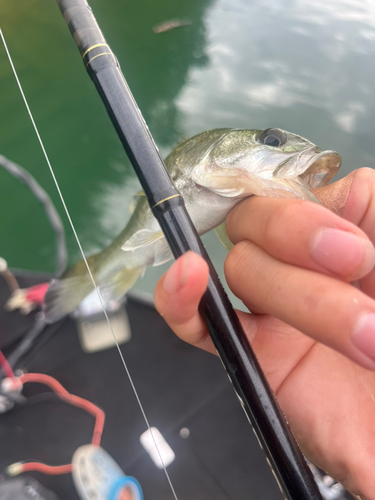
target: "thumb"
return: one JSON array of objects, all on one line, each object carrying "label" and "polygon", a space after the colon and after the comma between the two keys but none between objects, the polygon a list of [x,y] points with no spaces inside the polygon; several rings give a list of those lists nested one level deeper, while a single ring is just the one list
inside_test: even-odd
[{"label": "thumb", "polygon": [[157,285],[155,291],[155,307],[171,328],[182,340],[213,353],[216,352],[210,337],[198,311],[198,307],[201,299],[207,287],[209,274],[208,266],[204,259],[193,252],[189,251],[177,259],[166,273],[162,276]]}]

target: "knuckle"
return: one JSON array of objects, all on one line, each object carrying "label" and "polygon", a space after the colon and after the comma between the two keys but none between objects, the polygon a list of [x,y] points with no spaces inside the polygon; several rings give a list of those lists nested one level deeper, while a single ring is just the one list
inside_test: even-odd
[{"label": "knuckle", "polygon": [[284,294],[284,290],[287,286],[287,280],[284,275],[280,272],[274,272],[273,279],[268,281],[265,289],[264,296],[264,300],[263,298],[264,303],[268,305],[278,303],[280,299]]},{"label": "knuckle", "polygon": [[246,227],[248,222],[252,218],[254,211],[254,205],[256,201],[257,197],[255,196],[251,196],[243,200],[234,207],[229,213],[226,219],[226,227],[227,233],[229,237],[232,241],[238,237],[238,235],[243,235],[244,231],[244,227]]},{"label": "knuckle", "polygon": [[233,247],[226,258],[224,265],[224,271],[229,284],[230,281],[234,281],[244,274],[244,268],[248,267],[250,258],[250,245],[248,241],[244,240]]},{"label": "knuckle", "polygon": [[301,215],[309,208],[307,203],[301,200],[283,200],[283,201],[278,210],[273,211],[270,215],[265,224],[263,235],[264,240],[267,246],[272,246],[275,240],[279,240],[281,235],[285,232],[285,223],[290,227],[295,227],[297,222],[301,219]]},{"label": "knuckle", "polygon": [[297,218],[300,218],[301,212],[305,212],[309,210],[311,206],[315,206],[309,202],[302,200],[293,199],[291,200],[285,200],[279,212],[279,217],[276,222],[280,225],[280,221],[290,221]]},{"label": "knuckle", "polygon": [[327,311],[326,308],[326,297],[329,296],[330,292],[329,284],[326,283],[326,281],[322,282],[319,280],[314,280],[310,285],[302,296],[301,295],[300,306],[301,310],[305,311],[309,311],[310,315],[315,318],[320,318],[325,316]]}]

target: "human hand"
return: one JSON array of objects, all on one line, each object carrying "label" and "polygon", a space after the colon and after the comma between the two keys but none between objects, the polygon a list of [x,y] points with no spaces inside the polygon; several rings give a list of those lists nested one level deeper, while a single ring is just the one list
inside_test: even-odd
[{"label": "human hand", "polygon": [[[234,245],[225,262],[225,272],[228,285],[253,314],[237,311],[251,344],[303,451],[308,458],[364,500],[375,500],[375,434],[374,429],[375,411],[375,249],[375,172],[370,169],[359,169],[340,181],[314,192],[331,210],[306,201],[252,197],[238,204],[227,217],[227,232]],[[198,311],[198,304],[207,286],[208,266],[198,255],[189,252],[177,260],[159,281],[155,293],[155,306],[176,334],[189,343],[213,353],[215,349]]]}]

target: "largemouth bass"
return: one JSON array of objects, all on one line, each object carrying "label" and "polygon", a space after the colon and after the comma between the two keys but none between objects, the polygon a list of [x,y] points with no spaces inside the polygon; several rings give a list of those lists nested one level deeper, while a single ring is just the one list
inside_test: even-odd
[{"label": "largemouth bass", "polygon": [[[285,198],[298,198],[319,203],[310,190],[327,184],[337,172],[341,165],[341,157],[335,151],[323,151],[306,139],[280,129],[254,130],[232,129],[215,129],[196,135],[176,147],[165,160],[168,171],[177,188],[184,197],[186,207],[200,236],[217,227],[221,241],[225,242],[225,233],[222,225],[231,209],[241,200],[252,195]],[[149,207],[146,197],[141,193],[136,196],[135,209],[125,229],[104,251],[88,258],[90,268],[105,301],[120,298],[131,288],[148,265],[158,266],[172,259],[172,254],[160,228]],[[61,279],[52,281],[45,298],[45,313],[47,321],[54,322],[74,310],[93,289],[93,285],[83,261],[80,261],[65,273]]]}]

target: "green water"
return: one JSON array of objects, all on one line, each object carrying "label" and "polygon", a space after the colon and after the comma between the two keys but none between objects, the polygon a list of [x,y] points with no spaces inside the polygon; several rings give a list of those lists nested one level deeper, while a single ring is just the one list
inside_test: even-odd
[{"label": "green water", "polygon": [[[112,49],[116,53],[128,82],[161,151],[165,156],[181,138],[215,127],[235,127],[256,128],[281,127],[306,137],[323,148],[336,150],[344,157],[341,176],[358,167],[375,165],[375,145],[374,136],[375,108],[373,96],[375,85],[375,7],[369,2],[342,0],[218,0],[190,0],[186,2],[171,0],[92,0],[91,5]],[[0,0],[0,22],[25,92],[85,251],[89,254],[105,246],[125,225],[132,193],[138,189],[132,170],[93,86],[84,70],[76,47],[54,1],[36,0]],[[26,189],[0,169],[0,254],[13,267],[53,272],[55,255],[54,237],[41,208]],[[0,46],[0,153],[28,169],[52,197],[64,221],[66,229],[70,262],[77,260],[79,253],[3,49]],[[151,32],[154,25],[171,18],[188,18],[192,25],[159,35]],[[219,247],[213,235],[207,235],[205,241],[217,267],[221,270],[225,251]],[[150,291],[164,267],[148,271],[136,287]]]}]

